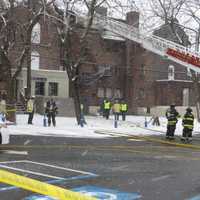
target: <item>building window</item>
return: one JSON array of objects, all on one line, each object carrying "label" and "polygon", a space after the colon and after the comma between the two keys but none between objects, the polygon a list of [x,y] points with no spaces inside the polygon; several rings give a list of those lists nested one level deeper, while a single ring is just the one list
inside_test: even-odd
[{"label": "building window", "polygon": [[101,64],[103,65],[98,65],[98,72],[103,73],[103,76],[107,76],[108,77],[112,76],[112,66],[108,64]]},{"label": "building window", "polygon": [[145,90],[142,88],[140,88],[139,91],[139,99],[144,99],[145,97]]},{"label": "building window", "polygon": [[58,96],[58,83],[54,82],[49,82],[49,89],[48,87],[49,96]]},{"label": "building window", "polygon": [[104,96],[104,88],[98,88],[97,96],[101,98],[105,97]]},{"label": "building window", "polygon": [[44,96],[45,94],[45,82],[35,82],[35,95],[40,95]]},{"label": "building window", "polygon": [[106,96],[107,98],[111,98],[112,96],[112,89],[110,88],[106,88]]},{"label": "building window", "polygon": [[34,70],[39,70],[40,60],[40,56],[38,52],[34,51],[31,53],[31,69]]},{"label": "building window", "polygon": [[41,28],[39,23],[37,23],[33,28],[31,38],[32,43],[39,44],[40,42],[40,40]]},{"label": "building window", "polygon": [[192,77],[192,74],[190,68],[187,68],[187,75],[188,77]]},{"label": "building window", "polygon": [[174,80],[174,74],[175,70],[174,72],[174,66],[172,65],[171,64],[168,68],[168,80]]},{"label": "building window", "polygon": [[145,76],[145,65],[143,64],[141,64],[141,74],[140,72],[142,78],[143,77]]},{"label": "building window", "polygon": [[121,90],[119,89],[115,89],[114,92],[114,97],[117,98],[121,98]]}]

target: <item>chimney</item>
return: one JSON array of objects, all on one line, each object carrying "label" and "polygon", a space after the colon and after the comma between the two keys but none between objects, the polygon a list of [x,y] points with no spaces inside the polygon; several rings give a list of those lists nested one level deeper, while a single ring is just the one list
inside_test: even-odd
[{"label": "chimney", "polygon": [[139,28],[139,12],[133,11],[131,11],[127,13],[126,16],[126,23],[130,25],[132,25],[137,28]]}]

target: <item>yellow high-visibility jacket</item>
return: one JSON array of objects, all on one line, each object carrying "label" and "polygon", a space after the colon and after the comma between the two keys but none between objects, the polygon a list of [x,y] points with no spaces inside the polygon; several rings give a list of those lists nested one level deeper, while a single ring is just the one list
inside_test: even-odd
[{"label": "yellow high-visibility jacket", "polygon": [[27,112],[31,113],[32,112],[34,111],[34,104],[33,100],[30,99],[27,103]]},{"label": "yellow high-visibility jacket", "polygon": [[105,102],[104,104],[104,108],[105,110],[109,110],[111,107],[111,103],[109,102]]},{"label": "yellow high-visibility jacket", "polygon": [[118,103],[114,103],[113,108],[113,112],[116,113],[120,113],[120,104]]},{"label": "yellow high-visibility jacket", "polygon": [[121,106],[121,112],[127,112],[128,108],[128,105],[126,103],[122,103]]}]

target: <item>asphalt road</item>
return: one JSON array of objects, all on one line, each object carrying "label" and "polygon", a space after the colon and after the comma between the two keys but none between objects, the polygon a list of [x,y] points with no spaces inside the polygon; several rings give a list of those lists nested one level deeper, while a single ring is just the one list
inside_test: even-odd
[{"label": "asphalt road", "polygon": [[[18,174],[45,182],[49,182],[56,185],[69,189],[77,188],[85,186],[94,186],[100,188],[112,189],[118,191],[141,195],[140,199],[151,200],[176,200],[191,199],[200,194],[200,150],[191,149],[144,141],[131,141],[126,138],[92,139],[43,137],[35,136],[12,136],[10,145],[1,147],[0,168]],[[21,200],[33,193],[22,189],[12,188],[8,185],[0,184],[0,199],[5,200]],[[120,199],[128,200],[124,197]]]}]

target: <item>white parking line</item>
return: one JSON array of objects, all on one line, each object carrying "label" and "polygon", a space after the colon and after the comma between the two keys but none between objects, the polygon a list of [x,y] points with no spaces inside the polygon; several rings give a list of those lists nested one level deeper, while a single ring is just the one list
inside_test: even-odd
[{"label": "white parking line", "polygon": [[26,151],[19,151],[7,150],[4,150],[0,151],[6,154],[10,154],[21,155],[28,155],[28,152]]},{"label": "white parking line", "polygon": [[50,175],[48,174],[41,173],[28,170],[18,168],[7,166],[8,164],[23,163],[21,164],[26,163],[38,165],[49,167],[56,169],[72,172],[80,173],[80,174],[96,176],[97,174],[92,173],[80,170],[75,170],[70,168],[66,168],[58,166],[45,163],[31,161],[29,160],[17,160],[13,161],[8,161],[0,162],[0,168],[4,168],[14,170],[28,173],[40,176],[48,177],[57,179],[61,179],[61,180],[65,178]]},{"label": "white parking line", "polygon": [[10,167],[5,165],[1,165],[0,163],[0,168],[10,169],[13,170],[27,173],[40,176],[51,178],[61,180],[66,180],[64,178],[50,175],[48,174],[41,173],[28,170],[20,169],[21,168]]},{"label": "white parking line", "polygon": [[26,160],[18,160],[14,161],[6,161],[0,162],[0,164],[8,164],[17,163],[26,162]]},{"label": "white parking line", "polygon": [[66,168],[54,165],[47,164],[45,163],[35,162],[27,160],[23,162],[30,163],[40,165],[54,168],[63,170],[68,171],[75,172],[88,175],[97,175],[93,173],[92,173],[79,170],[69,169],[71,168]]}]

